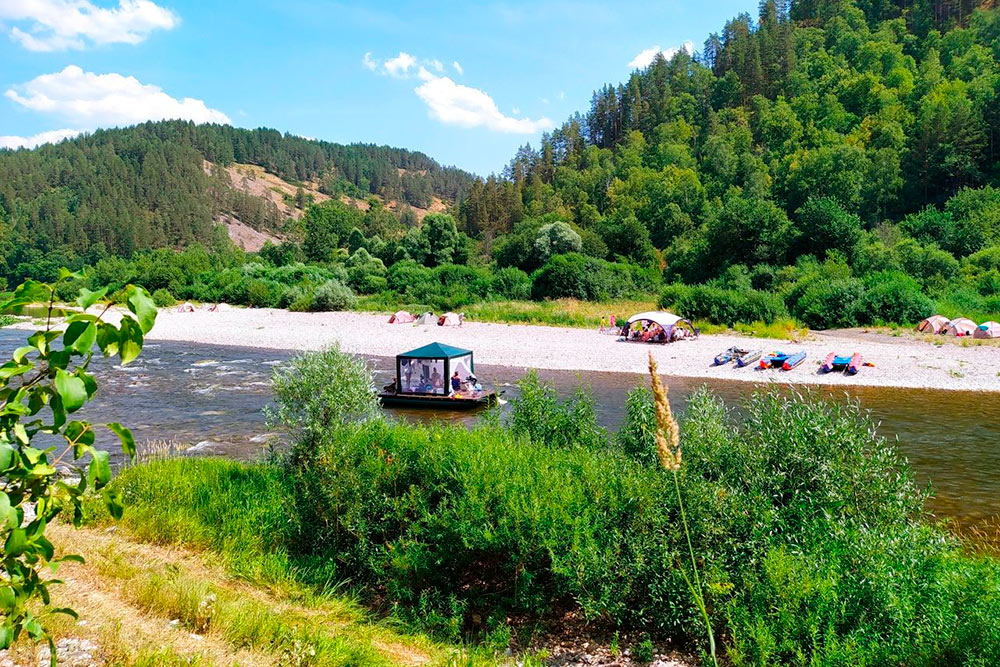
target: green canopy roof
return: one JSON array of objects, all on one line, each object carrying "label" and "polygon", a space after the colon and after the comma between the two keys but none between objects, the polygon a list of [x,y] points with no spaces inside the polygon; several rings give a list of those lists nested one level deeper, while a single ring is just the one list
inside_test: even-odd
[{"label": "green canopy roof", "polygon": [[399,358],[441,359],[459,357],[471,354],[471,351],[462,349],[436,342],[435,342],[396,356]]}]

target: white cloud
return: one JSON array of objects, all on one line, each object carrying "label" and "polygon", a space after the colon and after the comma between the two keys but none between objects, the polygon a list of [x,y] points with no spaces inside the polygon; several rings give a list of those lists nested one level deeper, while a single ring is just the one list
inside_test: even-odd
[{"label": "white cloud", "polygon": [[692,41],[686,41],[678,46],[663,49],[658,45],[651,47],[640,52],[627,65],[633,69],[642,69],[649,66],[653,61],[657,54],[661,53],[666,60],[669,60],[680,51],[683,50],[692,55],[694,51],[694,45]]},{"label": "white cloud", "polygon": [[80,134],[81,130],[69,129],[61,129],[42,132],[31,137],[9,136],[0,136],[0,149],[33,148],[46,143],[57,143],[63,140]]},{"label": "white cloud", "polygon": [[452,66],[455,71],[460,75],[464,75],[464,71],[462,66],[461,65],[458,61],[453,61]]},{"label": "white cloud", "polygon": [[143,84],[134,78],[115,73],[99,74],[83,71],[80,67],[72,65],[57,73],[39,76],[23,84],[12,87],[4,93],[7,98],[28,109],[57,116],[87,128],[132,124],[149,120],[182,119],[202,123],[208,122],[223,123],[232,122],[225,113],[209,107],[199,98],[173,98],[156,85]]},{"label": "white cloud", "polygon": [[410,54],[401,51],[397,57],[386,60],[384,64],[384,70],[392,76],[401,78],[407,76],[410,68],[414,66],[417,61],[415,57]]},{"label": "white cloud", "polygon": [[490,96],[484,91],[456,83],[447,76],[436,76],[424,68],[420,68],[418,75],[423,83],[414,90],[418,96],[428,105],[430,116],[446,124],[470,128],[475,127],[485,127],[492,130],[506,133],[533,134],[553,127],[552,121],[544,116],[535,120],[527,118],[515,118],[503,114]]},{"label": "white cloud", "polygon": [[55,51],[85,48],[88,44],[101,45],[115,43],[137,44],[143,41],[155,30],[168,30],[178,26],[179,20],[175,14],[149,0],[119,0],[117,7],[100,7],[87,0],[0,0],[0,21],[12,24],[10,32],[11,39],[30,51]]},{"label": "white cloud", "polygon": [[440,73],[444,71],[444,66],[438,59],[433,59],[427,62],[432,67],[438,72]]},{"label": "white cloud", "polygon": [[516,106],[511,109],[513,115],[520,115],[521,111],[519,107]]},{"label": "white cloud", "polygon": [[362,62],[363,66],[371,71],[375,71],[379,65],[379,61],[373,59],[371,52],[366,52],[363,57]]}]

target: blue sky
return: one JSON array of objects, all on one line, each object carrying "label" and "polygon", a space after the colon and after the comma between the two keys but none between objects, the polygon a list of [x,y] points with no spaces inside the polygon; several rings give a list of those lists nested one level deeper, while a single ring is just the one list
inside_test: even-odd
[{"label": "blue sky", "polygon": [[689,43],[699,49],[706,36],[741,11],[755,12],[757,1],[685,2],[581,2],[559,1],[480,3],[436,2],[345,3],[296,0],[246,0],[239,2],[160,0],[0,0],[0,146],[30,145],[76,132],[164,117],[227,122],[243,127],[265,126],[309,137],[339,142],[373,142],[423,151],[436,159],[483,175],[501,170],[520,144],[536,143],[544,130],[562,123],[572,112],[585,110],[595,87],[626,79],[635,64],[649,60],[656,47],[667,50]]}]

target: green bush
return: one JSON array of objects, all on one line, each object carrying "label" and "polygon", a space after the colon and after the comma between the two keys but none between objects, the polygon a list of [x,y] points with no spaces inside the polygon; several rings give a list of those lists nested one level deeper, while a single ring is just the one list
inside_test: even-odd
[{"label": "green bush", "polygon": [[388,270],[387,275],[388,287],[401,294],[406,294],[419,286],[432,281],[432,270],[411,259],[395,262]]},{"label": "green bush", "polygon": [[725,289],[704,285],[685,287],[687,286],[667,286],[660,295],[659,304],[661,308],[674,308],[685,317],[695,319],[703,319],[713,323],[731,326],[737,323],[765,322],[770,323],[788,316],[782,300],[771,293],[748,289],[744,290]]},{"label": "green bush", "polygon": [[[584,446],[559,432],[571,412],[534,381],[522,395],[521,417],[504,428],[493,422],[470,431],[457,427],[419,427],[379,422],[327,431],[310,448],[308,465],[289,468],[311,551],[334,561],[339,575],[363,588],[374,586],[380,599],[448,619],[456,614],[547,614],[575,604],[587,618],[602,619],[631,631],[647,631],[688,642],[704,636],[677,562],[686,546],[668,473],[605,446]],[[713,396],[703,392],[692,397],[681,425],[684,460],[679,478],[697,555],[706,582],[713,622],[733,665],[990,664],[1000,649],[1000,567],[995,561],[964,556],[955,541],[921,519],[922,495],[908,470],[856,405],[838,405],[792,394],[766,393],[749,398],[738,423]],[[631,415],[615,442],[638,443],[637,425],[648,421],[648,397],[635,393]]]},{"label": "green bush", "polygon": [[357,301],[355,296],[349,287],[336,280],[330,280],[318,287],[311,301],[310,310],[319,312],[348,310],[354,307]]},{"label": "green bush", "polygon": [[374,257],[363,247],[358,247],[345,264],[348,275],[348,285],[362,294],[373,294],[384,290],[387,286],[386,269],[382,261]]},{"label": "green bush", "polygon": [[625,296],[636,291],[635,273],[629,265],[611,263],[592,257],[574,253],[554,256],[532,275],[532,298],[539,299],[573,298],[583,300],[601,301]]},{"label": "green bush", "polygon": [[670,311],[679,311],[678,304],[680,300],[686,297],[692,287],[678,283],[673,283],[665,286],[661,291],[658,300],[658,307]]},{"label": "green bush", "polygon": [[495,271],[489,280],[489,293],[496,298],[510,300],[526,300],[530,298],[532,285],[530,277],[522,270],[512,267],[505,267]]},{"label": "green bush", "polygon": [[866,290],[858,316],[861,324],[879,323],[887,323],[913,324],[931,315],[934,308],[934,302],[924,294],[919,283],[909,276],[900,272],[887,271],[870,275],[865,280]]},{"label": "green bush", "polygon": [[503,421],[512,435],[525,437],[535,443],[562,448],[581,447],[600,449],[607,446],[607,433],[598,423],[593,401],[588,392],[578,391],[566,401],[559,401],[554,385],[541,382],[535,370],[531,371],[517,382],[519,395],[510,401],[510,409]]},{"label": "green bush", "polygon": [[643,386],[630,391],[626,397],[624,421],[614,437],[614,444],[617,449],[636,461],[648,466],[658,466],[655,439],[656,428],[655,411],[651,392]]},{"label": "green bush", "polygon": [[254,279],[248,279],[246,282],[246,289],[245,300],[238,302],[253,307],[264,308],[277,306],[282,288],[275,286],[276,289],[272,289],[272,285],[264,280]]},{"label": "green bush", "polygon": [[370,366],[361,358],[344,353],[335,345],[321,351],[303,353],[274,371],[272,378],[276,407],[268,410],[268,424],[289,430],[294,435],[312,441],[334,427],[380,418],[381,414]]},{"label": "green bush", "polygon": [[296,312],[309,312],[313,310],[313,301],[314,295],[311,293],[303,290],[294,293],[295,298],[289,302],[287,307],[289,311]]},{"label": "green bush", "polygon": [[854,277],[830,280],[817,279],[811,282],[801,295],[791,306],[792,314],[812,329],[826,329],[838,327],[851,327],[859,325],[863,307],[864,285]]},{"label": "green bush", "polygon": [[168,307],[176,304],[176,299],[167,289],[161,288],[152,293],[152,297],[154,302],[157,307]]}]

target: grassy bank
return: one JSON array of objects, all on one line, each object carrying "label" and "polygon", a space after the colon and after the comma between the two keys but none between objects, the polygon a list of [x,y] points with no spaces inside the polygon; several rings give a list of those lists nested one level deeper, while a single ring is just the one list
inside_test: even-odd
[{"label": "grassy bank", "polygon": [[77,532],[62,526],[56,534],[56,546],[85,556],[86,565],[75,564],[61,571],[68,583],[60,593],[77,607],[88,622],[84,629],[68,622],[57,629],[57,636],[91,637],[116,664],[162,666],[189,664],[294,665],[384,667],[391,665],[494,664],[487,651],[436,641],[422,634],[404,632],[390,619],[380,621],[306,559],[292,557],[297,520],[288,503],[287,477],[278,466],[245,464],[215,459],[172,459],[139,465],[123,471],[116,482],[124,491],[130,508],[120,523],[114,524],[95,506],[89,528]]},{"label": "grassy bank", "polygon": [[[276,387],[279,404],[294,397],[286,417],[296,444],[282,463],[249,465],[210,460],[170,460],[128,469],[116,480],[129,508],[123,521],[128,533],[156,543],[194,545],[218,554],[228,573],[312,600],[340,591],[446,641],[482,641],[488,651],[529,645],[540,628],[558,628],[567,613],[586,620],[588,633],[637,637],[646,633],[657,643],[704,651],[705,626],[687,585],[686,542],[671,481],[655,462],[651,402],[644,391],[629,396],[623,428],[616,435],[601,430],[585,393],[560,402],[551,389],[529,376],[506,418],[489,414],[476,429],[387,423],[378,418],[362,385],[357,392],[340,390],[360,374],[337,352],[326,352],[293,364]],[[707,392],[693,397],[681,422],[683,457],[679,480],[712,628],[728,663],[736,666],[807,665],[992,665],[1000,661],[1000,562],[973,552],[923,515],[923,497],[907,467],[859,409],[792,394],[764,393],[749,399],[738,418]],[[338,402],[323,398],[330,386],[338,386]]]},{"label": "grassy bank", "polygon": [[[493,301],[471,304],[459,309],[468,320],[495,323],[524,324],[597,329],[603,322],[607,324],[613,314],[620,326],[628,317],[636,313],[658,309],[657,298],[651,295],[648,299],[636,300],[615,300],[608,302],[591,302],[572,299],[561,299],[545,301]],[[737,323],[730,327],[712,323],[706,320],[695,320],[693,324],[706,334],[725,333],[731,331],[751,336],[778,339],[791,339],[800,338],[808,334],[808,329],[793,320],[786,318],[768,323],[760,321],[745,323]],[[401,309],[416,313],[435,310],[426,304],[408,304],[386,301],[380,297],[361,298],[356,307],[362,311],[382,313],[386,315]]]},{"label": "grassy bank", "polygon": [[[85,622],[77,623],[67,617],[53,627],[57,641],[62,637],[90,640],[107,664],[149,667],[236,665],[263,667],[295,665],[380,667],[451,664],[462,655],[456,648],[374,622],[366,611],[346,596],[308,590],[291,583],[270,587],[256,580],[237,577],[217,563],[216,554],[170,543],[152,545],[127,531],[110,532],[103,527],[76,530],[60,525],[52,533],[56,548],[83,555],[86,564],[68,563],[59,570],[66,584],[58,588],[59,600],[76,608]],[[20,644],[12,657],[22,664],[33,664],[28,644]],[[205,480],[220,469],[204,461],[196,470]]]}]

